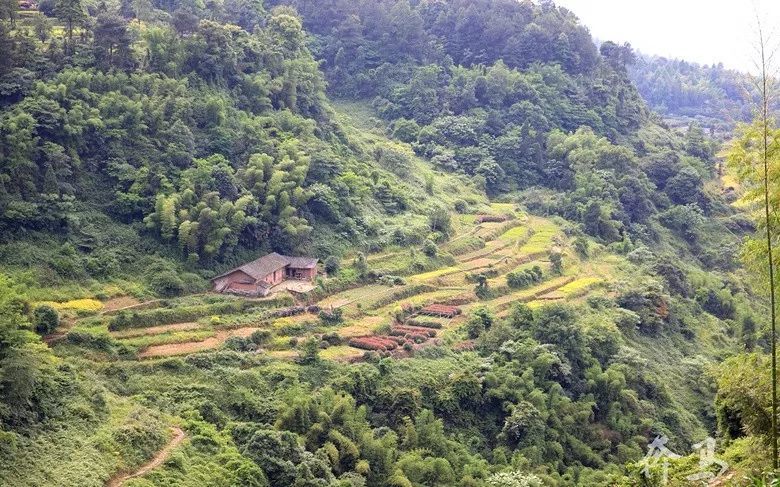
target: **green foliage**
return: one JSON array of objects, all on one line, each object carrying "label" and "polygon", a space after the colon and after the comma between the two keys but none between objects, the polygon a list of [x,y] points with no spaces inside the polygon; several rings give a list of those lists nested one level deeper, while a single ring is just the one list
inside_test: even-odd
[{"label": "green foliage", "polygon": [[[27,316],[28,305],[16,284],[4,275],[0,274],[0,392],[0,430],[13,430],[36,424],[56,415],[58,410],[62,407],[63,396],[73,385],[73,378],[56,369],[54,358],[47,347],[41,343],[39,337],[31,332]],[[45,319],[52,319],[51,315],[44,310]]]},{"label": "green foliage", "polygon": [[494,322],[494,318],[490,312],[486,307],[479,307],[472,312],[469,317],[464,326],[467,334],[470,338],[477,338],[485,331],[490,329]]},{"label": "green foliage", "polygon": [[312,337],[302,341],[304,342],[300,345],[301,351],[300,349],[299,363],[306,365],[316,364],[320,360],[319,357],[320,341],[316,337]]},{"label": "green foliage", "polygon": [[563,260],[561,252],[552,252],[549,257],[551,265],[551,272],[555,275],[563,275]]},{"label": "green foliage", "polygon": [[736,438],[746,434],[762,437],[768,441],[771,429],[771,397],[770,377],[771,368],[768,357],[759,353],[753,353],[736,356],[726,360],[719,368],[717,377],[718,385],[718,395],[716,399],[716,408],[718,416],[718,424],[721,431],[727,438]]},{"label": "green foliage", "polygon": [[324,262],[324,268],[326,272],[329,276],[333,276],[337,275],[340,269],[340,258],[331,255],[326,258]]},{"label": "green foliage", "polygon": [[[648,434],[668,433],[677,444],[691,444],[713,420],[710,385],[699,382],[709,358],[727,356],[729,321],[742,316],[742,339],[749,350],[765,338],[745,310],[753,295],[738,279],[702,279],[695,268],[720,244],[734,241],[744,224],[704,186],[711,177],[713,146],[696,124],[681,138],[654,122],[627,76],[635,57],[629,46],[603,42],[600,51],[573,14],[548,2],[303,0],[250,0],[184,4],[131,2],[96,6],[57,0],[55,30],[43,22],[11,32],[0,22],[0,233],[0,262],[14,269],[37,269],[20,285],[0,276],[0,461],[13,465],[0,478],[15,486],[13,472],[31,472],[30,481],[102,485],[115,471],[131,471],[161,448],[170,422],[184,426],[189,439],[155,470],[131,483],[156,485],[433,486],[618,485],[620,465],[642,458]],[[445,330],[427,347],[403,343],[408,358],[367,356],[367,364],[320,360],[320,348],[341,343],[337,327],[354,314],[324,310],[318,323],[288,325],[229,339],[217,350],[171,359],[131,361],[128,342],[105,331],[222,317],[213,326],[263,325],[270,314],[262,308],[290,306],[292,297],[261,301],[208,296],[167,300],[158,307],[79,320],[57,347],[57,360],[30,330],[49,318],[32,312],[21,289],[42,282],[71,285],[61,293],[82,297],[114,287],[166,298],[203,290],[206,278],[270,249],[324,255],[328,279],[319,279],[311,301],[372,281],[400,285],[359,310],[374,309],[435,289],[427,284],[404,285],[399,275],[457,265],[452,256],[480,249],[520,220],[469,233],[470,214],[488,210],[477,191],[569,222],[540,229],[523,253],[537,257],[550,250],[551,274],[562,275],[565,238],[584,234],[604,245],[585,262],[567,264],[567,274],[583,268],[629,276],[631,281],[584,303],[533,307],[515,302],[505,319],[488,300],[506,289],[489,289],[487,273],[470,276],[486,306],[473,309],[462,328],[475,342],[474,352],[454,353],[447,344],[461,333]],[[767,365],[758,359],[734,358],[719,378],[718,422],[729,435],[764,434],[766,397],[757,397],[749,370]],[[325,80],[350,108],[366,98],[381,119],[353,128],[325,100]],[[544,279],[540,266],[507,274],[508,288],[524,288]],[[359,254],[340,270],[337,255],[378,251],[391,244],[412,250],[385,258]],[[273,359],[290,345],[297,347],[298,362]],[[589,257],[586,238],[573,240],[578,257]],[[434,327],[440,323],[410,320],[405,324]]]},{"label": "green foliage", "polygon": [[541,269],[537,264],[531,268],[509,273],[506,275],[507,285],[511,288],[516,289],[520,289],[528,287],[536,283],[541,281],[543,277],[543,273]]},{"label": "green foliage", "polygon": [[331,326],[339,324],[343,322],[343,310],[340,308],[334,308],[332,309],[324,309],[319,312],[318,316],[323,325],[327,326]]},{"label": "green foliage", "polygon": [[426,241],[424,242],[422,250],[425,255],[429,257],[436,257],[438,252],[438,248],[436,244],[431,239],[426,239]]},{"label": "green foliage", "polygon": [[292,304],[292,299],[288,294],[277,298],[261,301],[247,301],[240,299],[234,299],[216,303],[174,307],[131,312],[125,311],[120,312],[110,320],[108,327],[113,331],[131,328],[135,328],[196,320],[201,317],[237,313],[252,309],[288,306]]},{"label": "green foliage", "polygon": [[51,333],[56,329],[60,321],[60,316],[56,309],[49,305],[44,304],[42,305],[38,305],[33,311],[33,325],[36,332],[37,333],[44,335]]}]

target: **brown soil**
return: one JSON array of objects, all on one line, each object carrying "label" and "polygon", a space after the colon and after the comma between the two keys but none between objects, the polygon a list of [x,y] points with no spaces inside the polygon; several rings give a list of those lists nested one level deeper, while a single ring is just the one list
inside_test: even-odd
[{"label": "brown soil", "polygon": [[125,330],[110,332],[111,336],[115,338],[130,338],[144,336],[157,335],[177,331],[185,331],[197,329],[200,325],[195,322],[186,322],[182,323],[178,323],[141,328],[134,328]]},{"label": "brown soil", "polygon": [[109,311],[113,311],[124,308],[137,305],[141,303],[139,300],[130,296],[121,296],[119,297],[115,297],[103,302],[103,312]]},{"label": "brown soil", "polygon": [[215,335],[204,340],[171,344],[157,345],[148,347],[137,355],[141,359],[145,358],[162,357],[189,354],[218,347],[230,337],[234,336],[247,337],[260,328],[254,327],[245,327],[231,330],[218,330]]},{"label": "brown soil", "polygon": [[721,476],[715,478],[710,480],[707,487],[722,487],[727,485],[731,485],[731,482],[736,475],[736,471],[730,471]]},{"label": "brown soil", "polygon": [[120,475],[113,477],[106,483],[106,487],[120,487],[126,481],[132,478],[141,477],[159,466],[167,460],[171,453],[186,437],[185,431],[177,427],[172,427],[171,429],[174,435],[167,445],[162,449],[148,462],[131,474]]},{"label": "brown soil", "polygon": [[472,270],[480,268],[484,268],[499,263],[496,259],[485,257],[481,257],[476,259],[468,261],[460,265],[464,270]]}]

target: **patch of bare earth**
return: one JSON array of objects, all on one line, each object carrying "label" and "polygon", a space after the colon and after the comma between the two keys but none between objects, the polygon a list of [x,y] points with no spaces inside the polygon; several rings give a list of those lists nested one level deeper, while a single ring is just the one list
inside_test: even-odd
[{"label": "patch of bare earth", "polygon": [[140,477],[151,471],[159,466],[167,460],[171,453],[186,437],[185,431],[177,427],[172,427],[171,429],[174,435],[172,439],[148,462],[132,473],[113,477],[106,483],[106,487],[119,487],[132,478]]},{"label": "patch of bare earth", "polygon": [[493,265],[497,263],[496,259],[485,257],[481,257],[461,264],[461,267],[466,270],[472,270],[480,268],[489,267],[487,266]]},{"label": "patch of bare earth", "polygon": [[110,333],[113,338],[132,338],[142,336],[147,336],[156,335],[178,331],[187,331],[197,329],[200,325],[195,322],[186,322],[182,323],[178,323],[141,328],[136,328],[112,332]]},{"label": "patch of bare earth", "polygon": [[113,311],[141,304],[141,301],[133,297],[129,296],[122,296],[116,297],[103,302],[103,312],[109,311]]},{"label": "patch of bare earth", "polygon": [[252,327],[244,327],[231,330],[220,330],[213,336],[200,341],[185,342],[173,344],[156,345],[148,347],[138,354],[138,357],[142,359],[146,358],[161,357],[180,355],[185,355],[215,348],[219,346],[229,338],[234,336],[247,337],[260,328]]},{"label": "patch of bare earth", "polygon": [[727,485],[731,485],[731,481],[733,480],[736,475],[736,471],[730,471],[721,476],[716,477],[710,480],[708,484],[707,483],[708,487],[722,487]]}]

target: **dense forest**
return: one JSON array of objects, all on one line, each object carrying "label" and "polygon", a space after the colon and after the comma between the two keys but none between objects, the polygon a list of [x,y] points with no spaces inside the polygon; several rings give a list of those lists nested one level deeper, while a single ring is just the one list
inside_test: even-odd
[{"label": "dense forest", "polygon": [[[461,486],[465,487],[685,485],[700,467],[695,445],[713,436],[736,482],[768,469],[767,322],[762,289],[739,258],[742,241],[757,230],[740,189],[724,171],[718,151],[729,121],[748,114],[737,94],[737,73],[636,55],[628,44],[596,43],[574,14],[546,0],[223,0],[45,0],[19,11],[16,0],[0,2],[0,486]],[[318,257],[323,265],[310,291],[253,299],[208,292],[215,275],[271,251]],[[661,437],[679,457],[647,464],[648,446]],[[671,130],[658,113],[699,117],[680,131]],[[458,310],[445,318],[423,313],[432,303]],[[719,121],[717,137],[712,134],[701,116]]]},{"label": "dense forest", "polygon": [[721,64],[711,66],[688,62],[684,60],[645,56],[640,55],[630,69],[630,74],[642,96],[651,108],[663,116],[670,125],[686,127],[690,122],[695,122],[709,130],[719,139],[727,139],[731,134],[736,124],[751,121],[758,97],[756,80],[747,74],[726,68]]}]

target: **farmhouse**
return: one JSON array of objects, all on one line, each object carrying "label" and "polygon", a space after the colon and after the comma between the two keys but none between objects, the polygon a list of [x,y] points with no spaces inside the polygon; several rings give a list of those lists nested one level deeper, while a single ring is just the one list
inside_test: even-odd
[{"label": "farmhouse", "polygon": [[212,279],[213,290],[217,292],[243,295],[248,296],[266,296],[272,287],[288,279],[313,281],[317,274],[317,267],[318,259],[309,257],[294,257],[286,256],[276,253],[271,253],[220,275]]}]

